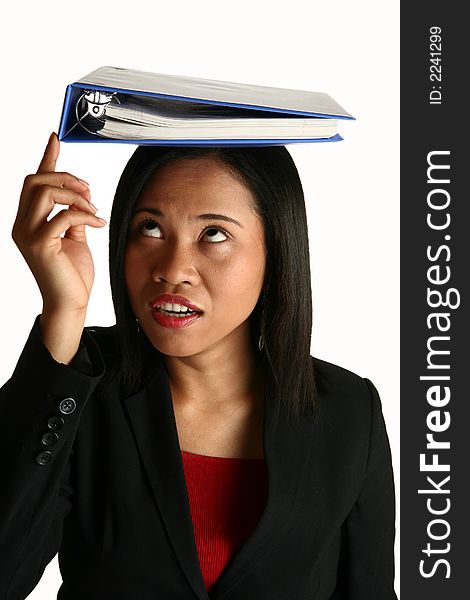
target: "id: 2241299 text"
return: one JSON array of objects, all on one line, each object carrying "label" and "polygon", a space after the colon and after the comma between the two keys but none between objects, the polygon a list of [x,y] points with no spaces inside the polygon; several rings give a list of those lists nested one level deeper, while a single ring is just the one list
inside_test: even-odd
[{"label": "id: 2241299 text", "polygon": [[442,50],[442,45],[441,28],[437,26],[432,26],[429,30],[429,79],[432,85],[429,95],[429,103],[433,105],[440,105],[442,102],[442,58],[441,54]]}]

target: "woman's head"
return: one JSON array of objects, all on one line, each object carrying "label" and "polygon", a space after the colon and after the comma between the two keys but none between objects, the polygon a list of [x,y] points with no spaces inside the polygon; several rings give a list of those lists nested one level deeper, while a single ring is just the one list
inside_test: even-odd
[{"label": "woman's head", "polygon": [[[260,296],[265,276],[265,245],[262,219],[256,214],[253,195],[243,182],[236,178],[221,161],[208,156],[169,161],[155,171],[135,203],[126,245],[125,273],[128,295],[133,312],[150,341],[163,354],[171,356],[191,356],[205,352],[213,352],[212,356],[232,356],[242,351],[252,351],[250,337],[249,318]],[[201,311],[198,318],[185,321],[179,319],[170,323],[156,306],[162,294],[177,295],[187,299]]]},{"label": "woman's head", "polygon": [[[294,374],[296,362],[303,356],[304,366],[310,365],[311,313],[311,292],[307,222],[302,188],[296,167],[285,147],[211,148],[171,148],[146,146],[138,148],[125,167],[116,192],[110,223],[110,267],[112,292],[118,330],[122,339],[124,377],[135,384],[138,370],[136,316],[142,321],[144,330],[156,348],[165,354],[180,356],[203,350],[207,345],[235,339],[236,335],[249,335],[254,350],[259,354],[258,341],[261,332],[265,341],[261,359],[279,386],[287,368],[291,370],[291,384],[299,377]],[[157,294],[166,292],[186,296],[206,312],[179,336],[155,324],[148,304]],[[239,222],[241,226],[218,219],[191,221],[189,217],[214,212],[231,217]],[[210,318],[216,327],[210,331]]]}]

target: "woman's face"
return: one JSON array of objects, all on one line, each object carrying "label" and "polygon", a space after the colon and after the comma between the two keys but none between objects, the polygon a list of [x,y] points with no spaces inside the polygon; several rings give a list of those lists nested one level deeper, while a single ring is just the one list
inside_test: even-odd
[{"label": "woman's face", "polygon": [[[134,313],[151,342],[162,353],[169,356],[192,356],[214,348],[233,353],[245,349],[249,336],[249,317],[256,304],[263,286],[266,261],[263,223],[251,208],[253,201],[252,193],[229,172],[220,161],[208,157],[181,159],[159,167],[135,204],[126,250],[125,275],[129,297]],[[167,316],[157,306],[161,294],[180,295],[194,304],[203,313],[187,318]],[[170,309],[180,309],[171,305]]]}]

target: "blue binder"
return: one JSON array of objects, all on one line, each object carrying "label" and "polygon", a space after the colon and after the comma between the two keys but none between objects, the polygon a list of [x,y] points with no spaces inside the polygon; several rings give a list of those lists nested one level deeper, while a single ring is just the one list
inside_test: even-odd
[{"label": "blue binder", "polygon": [[235,110],[238,118],[258,116],[279,117],[306,118],[327,119],[329,124],[344,119],[355,119],[328,95],[323,93],[270,87],[153,73],[113,67],[101,67],[85,77],[67,86],[59,129],[59,140],[66,142],[88,142],[124,143],[144,145],[211,146],[259,146],[338,141],[343,138],[337,133],[328,137],[292,138],[218,138],[206,136],[195,139],[174,139],[155,137],[151,139],[103,137],[101,133],[108,119],[107,110],[110,105],[131,100],[135,103],[141,98],[144,104],[151,99],[166,100],[168,106],[202,105],[206,107],[228,107]]}]

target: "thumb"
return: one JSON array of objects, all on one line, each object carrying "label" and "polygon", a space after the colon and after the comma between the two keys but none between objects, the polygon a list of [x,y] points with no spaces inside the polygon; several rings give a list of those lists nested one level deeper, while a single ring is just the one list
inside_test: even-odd
[{"label": "thumb", "polygon": [[64,238],[68,239],[75,242],[81,243],[86,245],[87,241],[85,225],[75,225],[68,228],[64,235]]},{"label": "thumb", "polygon": [[[64,238],[77,242],[87,244],[87,241],[85,225],[76,225],[70,226],[64,234]],[[77,209],[72,205],[67,209],[72,211]]]},{"label": "thumb", "polygon": [[40,163],[38,168],[37,173],[43,173],[48,172],[55,171],[56,165],[60,150],[60,143],[56,134],[53,132],[50,136],[42,159]]}]

